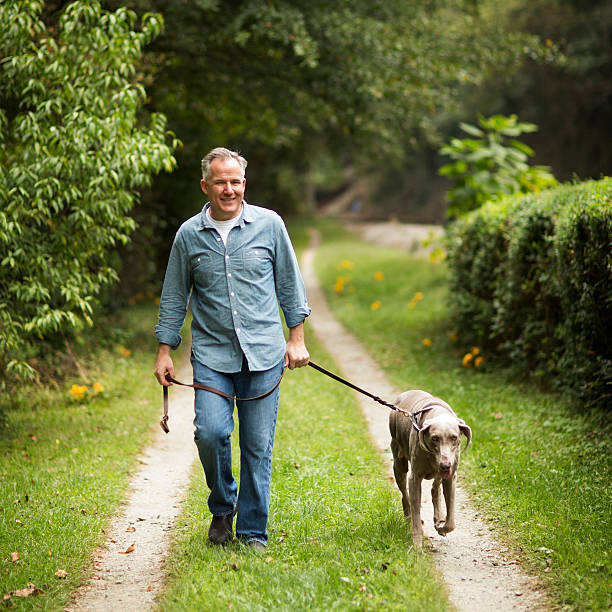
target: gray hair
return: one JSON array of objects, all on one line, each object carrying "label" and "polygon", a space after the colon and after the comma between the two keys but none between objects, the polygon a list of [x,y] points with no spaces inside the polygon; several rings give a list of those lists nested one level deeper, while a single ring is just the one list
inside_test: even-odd
[{"label": "gray hair", "polygon": [[244,178],[247,165],[247,160],[241,156],[239,152],[232,151],[223,147],[218,147],[211,150],[201,161],[202,178],[207,182],[210,178],[210,167],[212,162],[216,159],[223,159],[221,160],[233,159],[239,163]]}]

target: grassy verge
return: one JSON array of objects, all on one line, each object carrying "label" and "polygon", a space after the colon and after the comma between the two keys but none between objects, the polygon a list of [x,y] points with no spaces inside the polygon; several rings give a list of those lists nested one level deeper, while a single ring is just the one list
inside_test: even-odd
[{"label": "grassy verge", "polygon": [[[120,346],[90,354],[85,346],[81,349],[79,358],[89,380],[72,380],[54,389],[28,388],[11,398],[4,398],[0,415],[0,596],[8,596],[3,604],[11,609],[57,610],[66,605],[72,592],[88,575],[91,551],[104,539],[103,530],[122,499],[138,451],[150,442],[161,409],[159,387],[152,375],[155,345],[151,332],[156,315],[154,306],[138,305],[129,310],[122,322],[126,330]],[[71,394],[72,383],[88,387],[83,398]],[[101,385],[97,392],[93,388],[94,383]]]},{"label": "grassy verge", "polygon": [[[448,605],[430,558],[412,550],[409,533],[403,520],[398,496],[386,480],[382,463],[366,434],[367,428],[354,399],[349,393],[339,393],[336,383],[309,369],[287,372],[282,385],[279,418],[274,452],[269,546],[261,557],[236,542],[223,550],[205,543],[210,517],[206,502],[208,491],[200,468],[196,470],[192,489],[177,530],[177,538],[168,568],[170,573],[169,586],[159,605],[159,610],[349,610],[353,609],[416,610],[446,610]],[[333,366],[309,333],[309,349],[321,362]]]},{"label": "grassy verge", "polygon": [[[317,271],[334,313],[367,347],[375,359],[399,388],[422,388],[446,399],[474,430],[474,446],[463,457],[462,478],[497,536],[511,547],[528,568],[539,573],[561,607],[574,610],[604,610],[610,607],[610,546],[612,538],[610,486],[612,474],[612,456],[610,452],[610,419],[601,413],[587,412],[558,395],[543,393],[526,382],[513,380],[505,374],[488,368],[487,357],[466,346],[457,346],[447,322],[447,277],[444,264],[413,258],[401,252],[363,244],[335,227],[322,226],[325,239],[316,260]],[[483,358],[478,367],[473,366],[477,357]]]}]

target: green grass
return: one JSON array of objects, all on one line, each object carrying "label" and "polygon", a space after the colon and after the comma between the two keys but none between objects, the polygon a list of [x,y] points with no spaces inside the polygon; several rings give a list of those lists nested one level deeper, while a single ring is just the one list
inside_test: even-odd
[{"label": "green grass", "polygon": [[[325,239],[316,259],[317,272],[335,314],[367,347],[398,388],[423,388],[447,400],[473,428],[474,446],[462,457],[461,479],[468,486],[477,505],[498,537],[507,544],[529,569],[539,574],[561,608],[575,610],[607,610],[611,604],[610,555],[612,540],[610,485],[612,473],[610,421],[606,414],[587,411],[556,394],[542,392],[525,381],[518,381],[489,365],[486,354],[480,368],[462,366],[462,359],[473,347],[456,345],[449,336],[454,334],[447,321],[447,271],[444,264],[413,258],[404,253],[364,244],[330,225],[322,226]],[[337,276],[350,276],[341,294],[334,290]],[[351,271],[341,265],[347,259],[355,265]],[[383,281],[373,278],[378,271],[384,273]],[[424,294],[421,300],[412,301],[417,292]],[[372,311],[372,304],[378,300],[380,306]],[[423,345],[423,339],[431,340],[431,346]]]},{"label": "green grass", "polygon": [[[169,563],[169,587],[159,605],[160,610],[228,610],[308,610],[445,610],[449,608],[431,559],[413,550],[408,529],[403,517],[399,495],[387,480],[381,457],[376,453],[366,432],[367,428],[353,396],[310,368],[286,372],[281,389],[281,401],[274,453],[268,547],[261,557],[236,542],[224,549],[206,544],[206,536],[211,517],[206,504],[208,493],[200,467],[196,470],[192,490],[180,521],[173,553]],[[335,367],[309,333],[309,350],[324,364]]]},{"label": "green grass", "polygon": [[[60,610],[69,602],[70,594],[89,575],[92,550],[105,539],[103,530],[123,499],[137,453],[151,441],[161,410],[161,392],[152,374],[156,342],[151,334],[156,315],[154,306],[139,305],[129,310],[123,323],[126,327],[121,343],[132,352],[126,357],[117,346],[90,354],[86,345],[79,353],[90,380],[70,379],[57,388],[25,388],[12,398],[3,398],[0,426],[0,595],[13,594],[5,604],[11,609]],[[90,394],[78,402],[70,395],[72,383],[87,384]],[[45,592],[25,598],[13,595],[30,584]],[[91,384],[98,382],[105,390],[95,395],[91,394]],[[57,570],[66,570],[67,578],[60,578],[55,575]],[[19,553],[18,561],[11,561],[11,553]]]}]

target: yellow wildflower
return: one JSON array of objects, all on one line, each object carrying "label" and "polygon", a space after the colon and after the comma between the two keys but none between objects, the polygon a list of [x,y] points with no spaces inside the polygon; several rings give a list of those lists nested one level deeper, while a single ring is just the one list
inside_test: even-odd
[{"label": "yellow wildflower", "polygon": [[351,279],[349,277],[345,277],[339,276],[336,280],[334,288],[336,292],[336,293],[340,294],[343,292],[345,284]]},{"label": "yellow wildflower", "polygon": [[354,269],[354,263],[349,260],[345,259],[341,261],[339,268],[342,270],[346,269],[350,270]]},{"label": "yellow wildflower", "polygon": [[374,279],[378,281],[382,281],[384,278],[384,273],[380,271],[379,271],[374,274]]},{"label": "yellow wildflower", "polygon": [[375,311],[376,310],[380,308],[381,304],[382,303],[378,300],[377,300],[371,304],[371,310]]},{"label": "yellow wildflower", "polygon": [[424,346],[429,347],[433,346],[432,345],[432,340],[428,338],[424,338],[422,342]]},{"label": "yellow wildflower", "polygon": [[472,346],[472,351],[471,351],[474,356],[475,356],[479,355],[480,351],[479,347],[474,346],[473,348]]},{"label": "yellow wildflower", "polygon": [[474,364],[476,368],[481,367],[479,366],[483,363],[484,359],[482,356],[478,356],[474,361]]},{"label": "yellow wildflower", "polygon": [[93,389],[98,393],[100,393],[104,391],[104,389],[102,385],[100,383],[96,382],[93,386]]},{"label": "yellow wildflower", "polygon": [[463,366],[468,367],[470,366],[472,361],[473,357],[472,353],[466,353],[468,354],[464,355],[462,362]]},{"label": "yellow wildflower", "polygon": [[119,350],[124,357],[129,357],[131,354],[131,350],[128,349],[121,345],[118,346]]},{"label": "yellow wildflower", "polygon": [[419,292],[415,293],[409,305],[410,308],[414,308],[418,303],[424,297],[422,292]]},{"label": "yellow wildflower", "polygon": [[82,399],[84,397],[87,390],[87,387],[83,385],[84,386],[76,385],[78,384],[73,384],[71,388],[70,392],[73,397],[78,400]]}]

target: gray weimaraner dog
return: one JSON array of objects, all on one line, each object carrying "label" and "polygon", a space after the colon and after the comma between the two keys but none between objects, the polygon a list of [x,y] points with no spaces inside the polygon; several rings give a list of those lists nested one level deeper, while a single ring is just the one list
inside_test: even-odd
[{"label": "gray weimaraner dog", "polygon": [[[434,525],[437,532],[443,536],[454,530],[454,505],[457,470],[460,456],[461,434],[465,435],[469,446],[472,435],[470,427],[458,417],[446,402],[424,391],[412,390],[401,394],[395,404],[400,410],[390,412],[389,426],[392,438],[391,445],[394,461],[393,465],[395,478],[402,497],[404,515],[411,517],[412,539],[415,546],[422,547],[423,532],[420,514],[421,506],[421,484],[423,479],[433,479],[432,496],[434,511]],[[442,484],[447,513],[443,512],[440,490]],[[406,484],[409,467],[408,494],[406,490]]]}]

